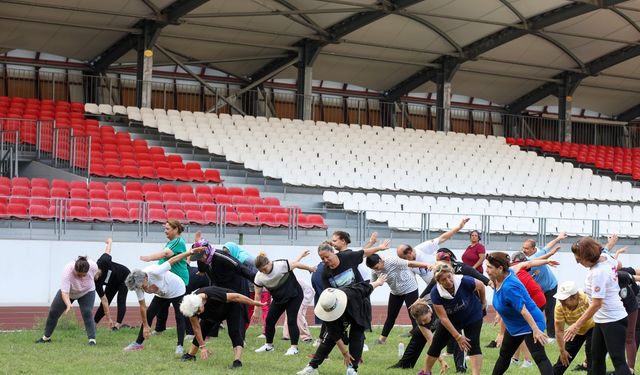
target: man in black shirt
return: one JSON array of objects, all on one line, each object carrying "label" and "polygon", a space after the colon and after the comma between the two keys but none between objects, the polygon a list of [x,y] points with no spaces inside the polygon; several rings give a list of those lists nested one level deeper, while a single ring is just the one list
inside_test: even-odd
[{"label": "man in black shirt", "polygon": [[[193,293],[185,296],[181,305],[180,310],[190,321],[195,335],[189,352],[182,356],[183,361],[195,360],[195,356],[200,348],[202,360],[207,360],[209,354],[206,344],[203,332],[207,332],[213,327],[220,324],[223,320],[232,321],[234,317],[242,314],[241,308],[246,305],[263,306],[263,303],[254,300],[244,295],[229,289],[215,286],[209,286],[197,290]],[[231,367],[234,368],[242,367],[241,358],[244,342],[244,337],[236,330],[232,330],[230,326],[229,332],[229,336],[231,340],[234,353],[234,360]]]},{"label": "man in black shirt", "polygon": [[[111,253],[112,239],[108,238],[105,242],[106,243],[105,252],[96,262],[100,271],[98,278],[95,281],[96,292],[100,298],[101,302],[94,316],[94,320],[96,324],[106,315],[111,328],[115,330],[120,328],[126,312],[126,301],[128,290],[124,282],[130,271],[126,266],[112,261]],[[117,293],[117,319],[114,324],[109,311],[109,305]]]}]

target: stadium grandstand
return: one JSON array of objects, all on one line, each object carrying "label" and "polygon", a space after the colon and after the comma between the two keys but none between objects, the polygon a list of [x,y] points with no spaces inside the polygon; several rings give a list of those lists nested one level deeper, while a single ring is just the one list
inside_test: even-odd
[{"label": "stadium grandstand", "polygon": [[[619,237],[619,244],[628,246],[628,262],[640,261],[640,0],[8,0],[0,2],[0,243],[5,250],[20,247],[42,268],[37,293],[25,294],[30,285],[0,292],[0,311],[25,312],[32,308],[42,317],[58,288],[58,274],[66,262],[87,253],[96,260],[102,251],[104,238],[114,238],[114,257],[130,265],[142,265],[139,256],[161,249],[166,240],[163,225],[169,218],[183,222],[183,236],[190,244],[199,230],[212,244],[239,243],[256,253],[263,248],[286,259],[303,248],[313,249],[337,230],[349,232],[353,248],[362,247],[375,231],[394,246],[438,237],[468,217],[470,221],[447,245],[459,255],[467,246],[472,228],[481,232],[487,250],[519,251],[523,240],[533,239],[540,245],[566,231],[572,243],[586,235],[604,243],[611,234]],[[560,281],[578,278],[581,284],[585,270],[577,270],[567,244],[559,255],[566,262],[554,271]],[[0,267],[2,284],[7,286],[22,270],[13,268],[25,255],[11,254]],[[17,315],[2,314],[0,329],[33,326],[33,314],[19,321]],[[389,291],[377,290],[371,297],[374,305],[384,305]],[[115,255],[119,242],[127,254]]]}]

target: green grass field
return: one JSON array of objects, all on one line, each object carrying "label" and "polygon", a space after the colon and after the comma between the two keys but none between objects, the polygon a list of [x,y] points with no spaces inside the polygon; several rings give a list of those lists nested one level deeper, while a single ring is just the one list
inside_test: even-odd
[{"label": "green grass field", "polygon": [[[115,332],[102,328],[98,329],[97,346],[93,347],[88,346],[84,330],[77,322],[61,320],[50,344],[33,344],[41,334],[41,330],[0,333],[0,372],[6,374],[84,374],[88,373],[111,374],[191,374],[198,373],[221,374],[294,374],[305,366],[314,349],[310,344],[300,343],[300,354],[293,357],[282,356],[289,346],[289,341],[281,340],[281,328],[277,333],[275,342],[276,352],[258,354],[253,351],[265,342],[257,338],[261,329],[253,327],[248,331],[242,369],[233,370],[227,369],[233,359],[229,338],[223,330],[219,338],[211,338],[209,343],[212,353],[208,360],[184,363],[174,355],[176,335],[174,330],[170,329],[160,336],[154,336],[145,343],[145,350],[137,352],[123,352],[123,347],[135,340],[137,329],[125,329]],[[375,327],[372,333],[367,333],[367,343],[371,350],[363,355],[365,363],[359,367],[359,374],[415,374],[420,368],[426,352],[413,370],[386,369],[398,360],[398,342],[408,343],[408,338],[398,336],[409,331],[409,327],[395,327],[386,345],[373,345],[382,327]],[[321,374],[343,374],[345,370],[338,351],[334,350],[330,358],[319,369]],[[490,374],[498,355],[498,349],[483,348],[483,374]],[[496,336],[497,328],[487,323],[483,328],[481,343],[485,345]],[[508,374],[538,374],[536,365],[527,369],[512,366]],[[554,364],[558,354],[557,345],[547,345],[547,354]],[[456,373],[450,355],[447,360],[451,367],[446,373]],[[582,352],[573,362],[571,368],[584,359]],[[439,365],[435,365],[435,373],[439,372]],[[317,335],[319,329],[314,329],[313,334]]]}]

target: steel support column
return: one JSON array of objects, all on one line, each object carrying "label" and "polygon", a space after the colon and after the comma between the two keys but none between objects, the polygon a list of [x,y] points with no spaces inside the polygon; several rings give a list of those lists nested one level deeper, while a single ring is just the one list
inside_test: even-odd
[{"label": "steel support column", "polygon": [[437,119],[437,131],[450,131],[451,129],[450,115],[451,101],[451,81],[455,73],[459,67],[459,63],[457,59],[446,57],[442,60],[442,65],[436,75],[437,91]]},{"label": "steel support column", "polygon": [[305,40],[302,44],[301,50],[299,54],[299,59],[296,65],[297,70],[296,91],[296,118],[306,120],[310,120],[312,117],[312,66],[319,54],[321,48],[316,44],[309,40]]}]

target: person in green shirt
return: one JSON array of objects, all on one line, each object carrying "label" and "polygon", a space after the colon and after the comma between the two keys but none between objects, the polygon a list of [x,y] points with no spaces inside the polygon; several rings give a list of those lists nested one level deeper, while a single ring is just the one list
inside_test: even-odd
[{"label": "person in green shirt", "polygon": [[[158,264],[162,264],[173,257],[186,252],[187,248],[184,239],[180,236],[184,229],[183,225],[177,220],[173,219],[169,219],[164,226],[164,231],[168,241],[162,251],[139,257],[141,261],[149,262],[158,260]],[[172,265],[170,271],[182,279],[186,287],[189,282],[189,272],[187,267],[188,263],[185,257]],[[168,307],[167,310],[159,312],[156,320],[156,327],[152,334],[159,334],[166,329],[166,322],[168,315]],[[177,326],[184,328],[184,324],[178,324],[178,319],[185,320],[179,309],[179,305],[173,304]],[[178,345],[175,353],[181,355],[183,350],[182,345]]]}]

